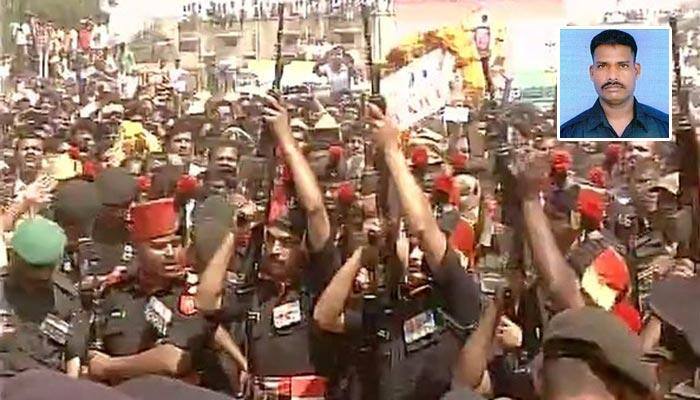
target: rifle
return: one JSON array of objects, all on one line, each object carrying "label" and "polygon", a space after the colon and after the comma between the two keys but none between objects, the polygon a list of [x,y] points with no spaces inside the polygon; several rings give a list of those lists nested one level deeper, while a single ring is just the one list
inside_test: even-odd
[{"label": "rifle", "polygon": [[282,1],[278,3],[278,19],[277,36],[276,53],[275,74],[273,84],[273,89],[279,91],[281,87],[281,81],[283,73],[284,67],[282,55],[282,43],[284,27],[284,13],[285,3]]},{"label": "rifle", "polygon": [[380,92],[380,72],[373,60],[373,50],[370,25],[370,7],[366,4],[362,4],[362,13],[363,27],[366,51],[366,63],[370,74],[371,86],[371,95],[368,101],[379,107],[385,114],[386,110],[386,103]]}]

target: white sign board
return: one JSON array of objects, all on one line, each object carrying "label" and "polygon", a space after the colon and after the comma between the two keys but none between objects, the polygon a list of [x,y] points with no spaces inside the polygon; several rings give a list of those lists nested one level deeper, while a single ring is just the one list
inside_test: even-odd
[{"label": "white sign board", "polygon": [[407,129],[426,117],[436,113],[447,104],[450,99],[450,83],[454,76],[455,59],[453,55],[443,50],[438,49],[431,52],[414,61],[392,74],[381,80],[381,92],[387,103],[387,112],[397,123],[401,129]]},{"label": "white sign board", "polygon": [[443,119],[445,122],[464,123],[469,123],[469,107],[459,107],[447,106],[444,110],[443,115]]}]

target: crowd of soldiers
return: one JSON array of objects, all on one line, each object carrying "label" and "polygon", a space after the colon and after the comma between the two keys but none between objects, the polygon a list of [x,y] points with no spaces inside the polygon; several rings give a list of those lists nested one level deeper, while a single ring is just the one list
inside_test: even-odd
[{"label": "crowd of soldiers", "polygon": [[[95,73],[90,80],[26,74],[14,76],[12,93],[0,99],[2,134],[2,240],[0,292],[0,392],[5,399],[60,397],[62,392],[104,398],[402,399],[534,398],[656,398],[659,394],[690,399],[700,394],[700,327],[696,316],[700,285],[695,270],[700,259],[698,227],[698,135],[685,116],[681,92],[675,93],[673,142],[557,142],[552,115],[525,104],[506,105],[487,101],[472,108],[468,125],[426,120],[410,131],[401,131],[385,112],[381,99],[349,92],[324,99],[303,87],[254,95],[202,96],[145,80],[129,95],[105,74]],[[86,58],[89,66],[103,72],[105,65]]]}]

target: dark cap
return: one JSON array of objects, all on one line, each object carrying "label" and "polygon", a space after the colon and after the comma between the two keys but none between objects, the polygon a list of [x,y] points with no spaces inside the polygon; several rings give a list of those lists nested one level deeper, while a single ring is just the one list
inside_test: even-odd
[{"label": "dark cap", "polygon": [[89,182],[78,180],[74,180],[61,185],[57,191],[55,199],[55,213],[56,219],[59,224],[77,224],[85,229],[90,229],[99,209],[101,205],[95,184]]},{"label": "dark cap", "polygon": [[102,171],[96,178],[95,183],[100,201],[103,205],[112,206],[126,206],[136,199],[138,191],[138,187],[136,179],[123,168],[109,168]]},{"label": "dark cap", "polygon": [[127,395],[132,399],[137,400],[165,399],[174,400],[189,400],[193,399],[202,400],[227,400],[231,398],[226,395],[182,382],[183,381],[153,375],[132,379],[121,384],[115,387],[115,389]]},{"label": "dark cap", "polygon": [[[648,299],[649,306],[657,317],[677,330],[683,335],[697,357],[700,357],[700,321],[697,317],[697,313],[700,306],[700,278],[696,277],[691,278],[672,277],[653,283]],[[679,306],[679,299],[683,299],[682,306]]]},{"label": "dark cap", "polygon": [[88,399],[113,400],[133,400],[131,397],[107,386],[82,379],[73,379],[64,374],[42,369],[36,369],[21,373],[5,381],[2,390],[2,400],[38,400],[42,399],[63,400]]},{"label": "dark cap", "polygon": [[[640,342],[623,323],[618,317],[602,309],[595,307],[582,307],[584,308],[566,310],[558,314],[552,319],[544,335],[544,349],[545,357],[559,345],[563,344],[566,351],[566,344],[576,342],[592,346],[595,350],[599,360],[641,387],[650,391],[654,391],[655,381],[649,369],[641,361],[643,355]],[[579,357],[568,355],[563,355],[560,357]]]}]

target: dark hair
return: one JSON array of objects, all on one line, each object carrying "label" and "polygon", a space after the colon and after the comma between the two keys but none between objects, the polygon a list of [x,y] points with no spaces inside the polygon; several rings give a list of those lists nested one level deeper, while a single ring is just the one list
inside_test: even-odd
[{"label": "dark hair", "polygon": [[597,47],[603,45],[620,45],[628,47],[631,49],[633,55],[633,59],[636,60],[637,50],[637,45],[633,36],[626,32],[614,29],[609,29],[601,32],[594,36],[590,44],[590,52],[592,57],[594,56],[594,52]]}]

